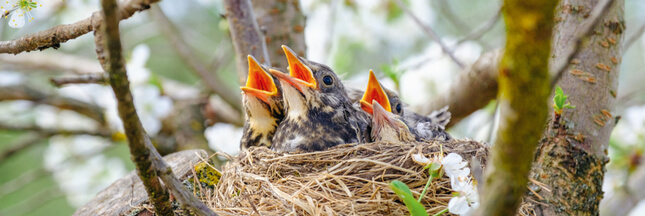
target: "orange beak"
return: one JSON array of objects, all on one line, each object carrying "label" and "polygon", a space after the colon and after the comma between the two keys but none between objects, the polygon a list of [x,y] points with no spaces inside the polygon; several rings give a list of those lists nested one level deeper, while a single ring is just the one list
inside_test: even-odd
[{"label": "orange beak", "polygon": [[391,108],[390,103],[388,97],[378,81],[375,76],[372,70],[370,70],[368,85],[362,99],[360,100],[361,108],[368,113],[373,114],[373,101],[378,102],[385,111],[391,112]]},{"label": "orange beak", "polygon": [[[285,53],[286,57],[288,61],[289,69],[289,75],[294,78],[295,78],[297,82],[301,85],[303,85],[314,89],[317,85],[314,75],[311,69],[302,62],[294,51],[284,45],[281,45]],[[297,89],[301,90],[300,88]]]},{"label": "orange beak", "polygon": [[264,70],[253,56],[248,55],[248,64],[249,68],[246,86],[239,87],[245,94],[254,96],[268,104],[268,99],[269,97],[277,95],[278,91],[274,80],[267,71]]}]

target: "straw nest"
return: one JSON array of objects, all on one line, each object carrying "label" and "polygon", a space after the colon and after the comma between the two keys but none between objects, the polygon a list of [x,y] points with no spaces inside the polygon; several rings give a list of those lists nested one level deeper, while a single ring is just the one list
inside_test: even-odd
[{"label": "straw nest", "polygon": [[[411,159],[413,154],[422,153],[426,156],[436,156],[443,150],[444,154],[456,152],[469,162],[473,157],[485,165],[489,147],[478,142],[465,140],[454,140],[447,142],[422,142],[406,144],[398,143],[374,143],[358,145],[351,144],[338,146],[325,151],[288,154],[275,152],[264,147],[248,149],[222,167],[220,182],[211,189],[198,187],[203,200],[220,215],[310,215],[408,215],[408,210],[389,187],[388,183],[394,180],[400,180],[408,185],[417,198],[428,180],[428,173],[418,164]],[[450,180],[446,177],[434,180],[422,202],[430,216],[445,209],[451,197]]]}]

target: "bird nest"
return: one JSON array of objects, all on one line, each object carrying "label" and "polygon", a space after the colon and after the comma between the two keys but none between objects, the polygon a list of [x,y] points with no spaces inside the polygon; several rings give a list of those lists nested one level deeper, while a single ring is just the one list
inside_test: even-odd
[{"label": "bird nest", "polygon": [[[420,195],[428,179],[428,171],[412,160],[412,155],[421,153],[427,156],[436,156],[441,153],[456,153],[462,156],[465,160],[470,161],[474,158],[485,164],[489,150],[487,146],[479,142],[463,140],[453,140],[448,142],[386,143],[374,143],[358,145],[352,144],[338,146],[325,151],[301,153],[278,153],[264,147],[252,148],[243,152],[223,167],[219,181],[213,188],[198,187],[203,201],[216,212],[221,215],[287,215],[405,215],[409,214],[407,208],[389,187],[388,183],[394,180],[402,181],[409,186],[415,197]],[[445,176],[433,181],[421,202],[431,216],[447,208],[448,203],[452,196],[450,180]],[[520,214],[529,214],[531,207],[523,204]]]}]

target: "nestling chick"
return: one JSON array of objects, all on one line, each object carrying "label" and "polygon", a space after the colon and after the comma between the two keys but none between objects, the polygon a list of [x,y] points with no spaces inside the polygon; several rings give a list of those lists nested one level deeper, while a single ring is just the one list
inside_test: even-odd
[{"label": "nestling chick", "polygon": [[289,76],[273,70],[269,71],[280,80],[282,86],[285,112],[285,118],[279,126],[273,139],[273,149],[277,151],[293,151],[297,150],[312,151],[323,150],[336,145],[348,143],[363,143],[369,141],[369,117],[363,112],[358,110],[352,106],[344,87],[337,75],[327,66],[307,60],[298,56],[289,47],[283,46],[289,65]]},{"label": "nestling chick", "polygon": [[381,106],[380,103],[375,100],[371,103],[373,112],[372,121],[372,129],[371,136],[374,141],[401,142],[412,142],[417,140],[417,138],[410,130],[404,122],[402,121],[400,116],[395,115],[391,112],[388,111]]},{"label": "nestling chick", "polygon": [[[371,139],[376,140],[383,139],[379,136],[389,136],[387,135],[381,135],[380,133],[382,127],[387,126],[382,124],[378,125],[372,110],[373,101],[380,103],[380,105],[386,104],[386,106],[383,106],[385,111],[390,112],[391,116],[387,122],[395,122],[397,123],[390,126],[397,128],[397,135],[402,137],[402,139],[410,140],[410,136],[408,136],[404,133],[412,133],[417,141],[437,139],[440,140],[450,140],[451,136],[444,131],[443,127],[431,122],[432,119],[428,119],[428,117],[424,117],[412,112],[413,117],[408,118],[409,115],[404,114],[403,111],[399,111],[397,116],[393,114],[391,106],[387,106],[387,104],[391,105],[393,104],[390,100],[389,96],[385,90],[380,84],[371,70],[370,71],[368,85],[360,103],[361,108],[368,113],[373,114],[372,133]],[[421,119],[417,121],[415,117],[421,117]],[[403,122],[403,126],[399,124]]]},{"label": "nestling chick", "polygon": [[272,140],[275,133],[276,129],[284,117],[284,111],[280,85],[277,80],[268,73],[257,61],[254,57],[249,55],[248,57],[249,71],[246,86],[240,87],[243,92],[243,102],[246,118],[242,138],[240,144],[240,149],[246,149],[252,146],[263,146],[270,147],[272,144]]}]

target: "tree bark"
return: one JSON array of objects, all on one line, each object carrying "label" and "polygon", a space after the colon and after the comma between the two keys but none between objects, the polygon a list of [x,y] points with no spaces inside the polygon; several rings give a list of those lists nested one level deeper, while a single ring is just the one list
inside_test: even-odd
[{"label": "tree bark", "polygon": [[467,68],[464,72],[460,73],[456,81],[450,86],[448,91],[436,97],[427,100],[431,101],[415,108],[420,114],[427,115],[434,111],[442,108],[448,106],[451,113],[451,117],[450,121],[446,127],[448,128],[453,126],[472,113],[483,107],[496,97],[498,90],[498,78],[499,66],[503,53],[502,49],[485,53],[472,65]]},{"label": "tree bark", "polygon": [[[536,153],[532,177],[538,181],[546,184],[550,191],[543,190],[538,192],[543,199],[537,200],[548,204],[538,206],[537,212],[542,215],[599,215],[599,201],[603,198],[602,186],[605,170],[605,165],[608,161],[607,151],[610,134],[615,125],[615,120],[612,115],[618,83],[618,78],[624,27],[624,0],[615,0],[592,34],[569,65],[557,83],[568,96],[568,101],[576,107],[572,109],[565,109],[561,116],[553,115],[547,129]],[[558,22],[554,30],[553,50],[550,66],[554,70],[556,60],[564,57],[567,45],[571,44],[578,27],[592,21],[588,16],[592,10],[600,4],[600,0],[564,0],[558,5],[556,20]]]},{"label": "tree bark", "polygon": [[232,40],[236,54],[236,67],[240,85],[244,85],[248,74],[248,70],[247,55],[252,55],[258,59],[262,63],[266,63],[270,62],[269,56],[267,50],[264,37],[260,31],[254,15],[252,6],[250,0],[224,0],[224,6],[226,10],[226,18],[229,24],[230,31]]},{"label": "tree bark", "polygon": [[505,52],[500,66],[499,77],[499,99],[501,117],[497,140],[492,150],[483,192],[480,198],[481,204],[476,215],[515,215],[521,200],[521,196],[525,193],[534,150],[542,133],[542,125],[547,116],[547,100],[549,93],[549,71],[547,66],[549,61],[554,12],[558,0],[505,0],[503,9],[507,32]]},{"label": "tree bark", "polygon": [[285,70],[288,67],[286,58],[281,46],[286,45],[296,52],[301,56],[306,57],[306,52],[305,37],[304,33],[305,25],[305,17],[300,8],[299,0],[286,1],[284,0],[253,0],[253,8],[260,30],[264,35],[271,66]]}]

